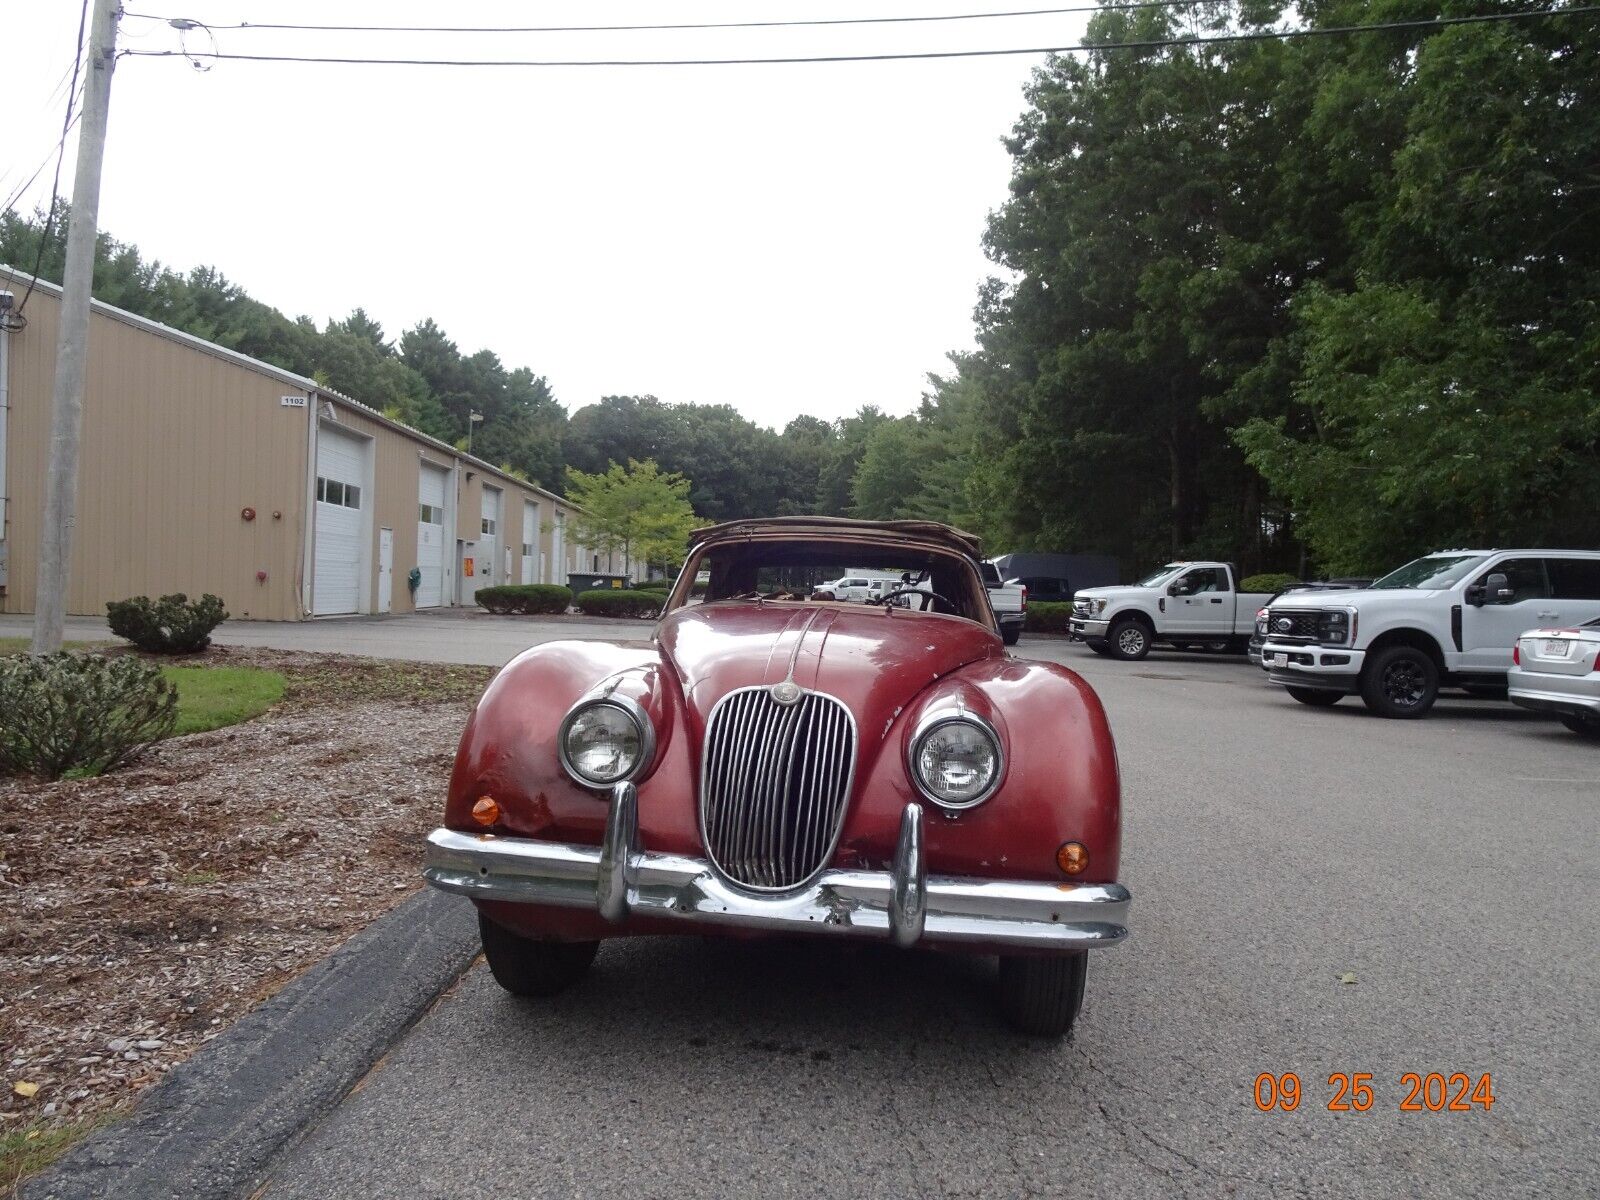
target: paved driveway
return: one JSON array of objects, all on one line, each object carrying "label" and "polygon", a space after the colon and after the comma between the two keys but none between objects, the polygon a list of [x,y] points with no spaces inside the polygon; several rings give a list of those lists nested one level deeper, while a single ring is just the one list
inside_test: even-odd
[{"label": "paved driveway", "polygon": [[[1071,663],[1101,690],[1118,737],[1126,787],[1125,876],[1135,895],[1131,941],[1092,960],[1085,1011],[1071,1045],[1026,1040],[1001,1028],[990,1007],[991,964],[954,956],[832,946],[719,943],[695,938],[609,943],[585,983],[553,1002],[519,1003],[500,992],[479,965],[280,1166],[266,1197],[1179,1196],[1592,1196],[1600,1193],[1593,1082],[1599,1077],[1600,752],[1552,724],[1501,704],[1452,699],[1421,723],[1376,721],[1350,701],[1322,711],[1295,705],[1239,659],[1170,654],[1122,665],[1058,641],[1024,639],[1019,652]],[[1493,1075],[1492,1111],[1401,1112],[1409,1071]],[[1305,1097],[1295,1112],[1259,1112],[1251,1096],[1257,1074],[1298,1072]],[[1376,1100],[1369,1112],[1329,1112],[1332,1072],[1370,1072]]]},{"label": "paved driveway", "polygon": [[[653,623],[633,620],[590,620],[579,617],[539,618],[490,615],[474,609],[431,612],[384,618],[327,618],[304,622],[227,621],[212,636],[217,645],[344,653],[385,658],[500,666],[533,644],[567,638],[648,637]],[[67,620],[68,640],[106,640],[112,638],[104,619],[73,617]],[[31,617],[0,615],[0,636],[32,636]]]}]

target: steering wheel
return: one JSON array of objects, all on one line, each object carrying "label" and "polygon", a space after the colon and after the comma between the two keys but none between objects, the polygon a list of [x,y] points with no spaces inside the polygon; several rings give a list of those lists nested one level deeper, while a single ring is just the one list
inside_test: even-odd
[{"label": "steering wheel", "polygon": [[954,614],[959,614],[959,608],[952,600],[931,590],[910,585],[902,585],[885,592],[879,597],[868,602],[875,604],[887,606],[896,597],[902,595],[913,595],[930,597],[934,600],[943,603]]}]

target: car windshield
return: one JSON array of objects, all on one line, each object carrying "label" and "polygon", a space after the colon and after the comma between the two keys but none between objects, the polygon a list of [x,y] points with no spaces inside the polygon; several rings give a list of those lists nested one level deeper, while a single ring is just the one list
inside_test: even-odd
[{"label": "car windshield", "polygon": [[[761,539],[748,542],[727,542],[707,547],[694,566],[709,573],[701,603],[787,602],[878,603],[883,597],[899,595],[895,608],[957,615],[988,624],[991,618],[988,598],[973,562],[948,553],[922,549],[902,549],[812,539]],[[882,582],[869,588],[869,580]]]},{"label": "car windshield", "polygon": [[1369,586],[1373,589],[1439,589],[1451,586],[1469,574],[1486,556],[1469,554],[1431,556],[1415,560],[1382,577]]},{"label": "car windshield", "polygon": [[1183,564],[1170,563],[1165,565],[1143,579],[1139,580],[1134,586],[1141,587],[1153,587],[1177,569]]}]

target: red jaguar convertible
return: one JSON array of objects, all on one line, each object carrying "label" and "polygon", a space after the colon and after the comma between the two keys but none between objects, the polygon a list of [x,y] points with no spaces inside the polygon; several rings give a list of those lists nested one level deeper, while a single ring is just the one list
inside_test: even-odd
[{"label": "red jaguar convertible", "polygon": [[[495,980],[516,995],[551,995],[579,979],[605,938],[682,932],[875,939],[903,946],[999,956],[999,1007],[1020,1030],[1055,1036],[1069,1031],[1083,1001],[1087,950],[1117,945],[1125,936],[1130,893],[1118,882],[1120,798],[1116,752],[1101,704],[1086,682],[1064,667],[1009,656],[988,602],[977,539],[937,523],[782,518],[730,523],[699,531],[650,641],[553,641],[526,651],[499,673],[477,705],[459,744],[443,826],[428,837],[425,876],[436,886],[476,902],[484,950]],[[865,569],[900,577],[869,604],[810,598],[815,583]]]}]

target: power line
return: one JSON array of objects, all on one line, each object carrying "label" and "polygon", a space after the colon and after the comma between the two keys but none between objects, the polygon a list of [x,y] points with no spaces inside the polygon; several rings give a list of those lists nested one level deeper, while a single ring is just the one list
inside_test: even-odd
[{"label": "power line", "polygon": [[[970,12],[957,14],[716,22],[537,26],[438,26],[266,23],[244,22],[209,27],[220,30],[278,30],[344,32],[457,33],[538,33],[705,30],[839,26],[948,22],[1055,15],[1112,10],[1157,9],[1193,5],[1207,0],[1119,0],[1111,3],[988,12]],[[125,17],[159,21],[190,20],[149,14],[126,12]]]},{"label": "power line", "polygon": [[431,59],[215,53],[125,50],[121,54],[135,56],[265,62],[289,62],[315,64],[471,67],[646,67],[805,64],[948,59],[1070,53],[1115,50],[1148,50],[1172,47],[1351,35],[1381,31],[1438,29],[1451,26],[1600,13],[1600,5],[1583,6],[1342,26],[1263,31],[1132,41],[979,50],[772,57],[691,59],[553,60],[503,60]]}]

